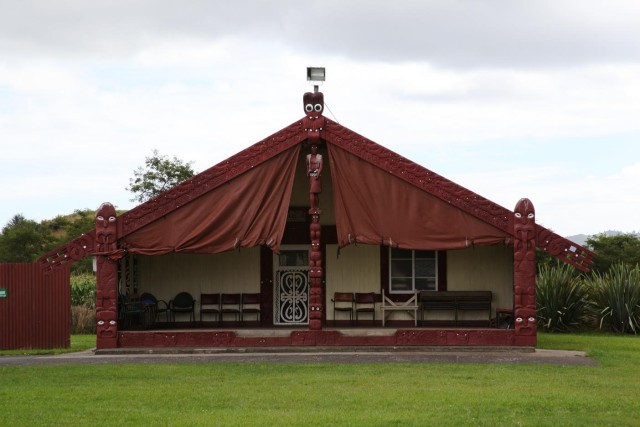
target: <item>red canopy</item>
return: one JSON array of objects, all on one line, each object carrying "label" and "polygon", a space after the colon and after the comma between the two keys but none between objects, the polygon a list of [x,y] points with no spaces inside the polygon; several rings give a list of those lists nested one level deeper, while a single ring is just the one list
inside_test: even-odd
[{"label": "red canopy", "polygon": [[343,247],[351,243],[381,244],[408,249],[440,250],[457,249],[479,244],[496,244],[509,239],[510,234],[480,220],[377,167],[332,144],[328,144],[334,193],[336,225],[339,245]]},{"label": "red canopy", "polygon": [[174,252],[207,253],[219,253],[241,247],[251,247],[265,244],[278,253],[286,222],[295,171],[300,148],[298,144],[255,167],[176,210],[128,235],[123,238],[124,246],[131,254],[158,255]]}]

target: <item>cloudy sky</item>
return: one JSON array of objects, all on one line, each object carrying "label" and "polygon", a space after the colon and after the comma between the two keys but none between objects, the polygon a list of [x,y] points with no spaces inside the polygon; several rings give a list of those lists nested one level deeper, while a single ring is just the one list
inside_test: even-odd
[{"label": "cloudy sky", "polygon": [[593,234],[612,229],[630,232],[640,228],[640,1],[553,0],[519,1],[505,0],[327,1],[219,1],[113,0],[106,2],[79,0],[0,0],[0,228],[17,213],[38,221],[110,201],[123,210],[135,205],[126,189],[134,171],[153,150],[193,162],[199,172],[303,117],[302,94],[311,89],[305,78],[306,66],[326,66],[328,80],[321,86],[328,109],[324,115],[511,210],[520,197],[529,197],[536,207],[538,222],[562,235]]}]

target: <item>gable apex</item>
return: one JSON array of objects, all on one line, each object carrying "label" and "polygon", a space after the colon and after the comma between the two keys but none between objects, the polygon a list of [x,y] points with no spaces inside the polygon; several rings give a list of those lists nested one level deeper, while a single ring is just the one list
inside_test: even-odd
[{"label": "gable apex", "polygon": [[[513,237],[513,212],[433,172],[331,120],[320,115],[323,127],[314,130],[314,137],[334,145],[359,158],[464,212],[508,234]],[[123,214],[117,219],[118,239],[122,238],[167,215],[263,163],[279,155],[288,149],[309,139],[308,117],[304,117],[270,136]],[[536,223],[536,247],[584,271],[588,270],[595,254],[587,249],[568,240]],[[93,253],[95,241],[95,229],[48,253],[37,260],[45,271],[65,262],[72,262]]]}]

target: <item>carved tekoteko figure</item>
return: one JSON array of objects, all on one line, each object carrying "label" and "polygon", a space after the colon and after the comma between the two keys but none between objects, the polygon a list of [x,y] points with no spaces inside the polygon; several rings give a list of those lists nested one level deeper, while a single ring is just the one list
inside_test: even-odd
[{"label": "carved tekoteko figure", "polygon": [[109,253],[117,251],[117,244],[116,235],[117,231],[116,218],[116,212],[115,208],[111,203],[105,202],[98,209],[96,213],[96,253]]},{"label": "carved tekoteko figure", "polygon": [[318,143],[320,139],[320,133],[324,130],[325,124],[325,120],[322,115],[324,108],[324,98],[322,92],[316,92],[314,93],[308,92],[303,95],[303,105],[306,117],[303,120],[303,128],[309,142],[314,145]]},{"label": "carved tekoteko figure", "polygon": [[311,154],[308,154],[306,160],[307,172],[310,182],[310,214],[314,215],[319,213],[319,193],[322,193],[321,177],[323,166],[323,160],[322,155],[318,153],[318,149],[317,145],[311,145]]},{"label": "carved tekoteko figure", "polygon": [[535,209],[530,199],[523,198],[516,205],[514,212],[514,294],[515,328],[516,336],[534,336],[533,340],[530,344],[535,345],[536,325],[535,273],[536,267],[536,258],[535,254],[536,240]]}]

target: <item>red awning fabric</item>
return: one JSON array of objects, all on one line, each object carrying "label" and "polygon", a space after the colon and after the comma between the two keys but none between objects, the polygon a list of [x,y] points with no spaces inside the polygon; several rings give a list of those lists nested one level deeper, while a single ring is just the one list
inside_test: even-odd
[{"label": "red awning fabric", "polygon": [[339,245],[343,247],[351,243],[380,244],[407,249],[426,250],[438,250],[459,249],[474,245],[498,244],[510,238],[509,234],[464,212],[442,200],[332,144],[328,146],[334,192],[336,225]]},{"label": "red awning fabric", "polygon": [[148,255],[160,255],[175,252],[200,253],[219,253],[242,247],[252,247],[265,244],[278,253],[285,226],[297,161],[300,149],[300,143],[222,185],[191,202],[148,225],[122,238],[125,247],[130,253]]}]

